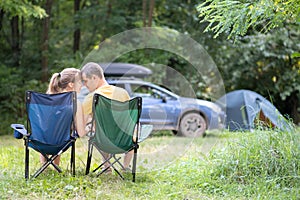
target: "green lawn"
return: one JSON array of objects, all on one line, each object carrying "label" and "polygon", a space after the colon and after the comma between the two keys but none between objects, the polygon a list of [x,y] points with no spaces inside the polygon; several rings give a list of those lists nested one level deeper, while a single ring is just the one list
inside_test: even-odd
[{"label": "green lawn", "polygon": [[[69,164],[69,151],[63,154],[61,166],[64,172],[60,174],[50,168],[37,178],[24,181],[24,151],[23,140],[14,139],[13,136],[0,136],[0,199],[296,199],[299,194],[299,162],[300,158],[299,147],[299,133],[287,134],[278,141],[269,131],[258,131],[254,133],[211,132],[204,138],[191,139],[179,137],[175,137],[168,133],[158,134],[149,138],[140,145],[138,157],[136,183],[131,183],[131,175],[126,175],[124,182],[116,174],[96,176],[95,174],[84,175],[87,152],[87,138],[77,139],[76,146],[76,176],[72,177],[68,172]],[[39,166],[39,155],[31,149],[30,154],[30,171]],[[95,167],[97,162],[101,161],[100,157],[94,156],[91,167]],[[274,151],[270,152],[270,145],[280,145]],[[283,143],[289,141],[286,147],[281,147]],[[274,154],[274,158],[267,158]]]}]

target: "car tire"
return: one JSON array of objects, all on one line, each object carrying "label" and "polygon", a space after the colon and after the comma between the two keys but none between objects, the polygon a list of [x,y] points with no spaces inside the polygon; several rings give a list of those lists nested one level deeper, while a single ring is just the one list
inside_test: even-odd
[{"label": "car tire", "polygon": [[184,115],[181,119],[179,124],[179,128],[177,134],[177,136],[190,137],[197,137],[204,136],[207,128],[207,126],[205,118],[198,113],[194,112],[192,112]]}]

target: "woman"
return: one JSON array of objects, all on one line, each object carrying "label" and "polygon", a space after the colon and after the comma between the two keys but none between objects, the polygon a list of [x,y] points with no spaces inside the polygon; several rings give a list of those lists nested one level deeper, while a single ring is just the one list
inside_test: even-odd
[{"label": "woman", "polygon": [[[67,68],[62,71],[58,73],[53,74],[50,80],[49,86],[48,87],[47,94],[54,94],[66,92],[75,91],[78,93],[80,92],[82,85],[80,74],[80,70],[75,68]],[[75,124],[76,130],[79,136],[81,137],[85,135],[83,116],[82,107],[81,102],[77,100],[77,110],[75,118]],[[59,165],[60,161],[60,156],[59,156],[54,160],[54,164]],[[40,160],[42,163],[46,162],[45,156],[41,155],[40,156]]]}]

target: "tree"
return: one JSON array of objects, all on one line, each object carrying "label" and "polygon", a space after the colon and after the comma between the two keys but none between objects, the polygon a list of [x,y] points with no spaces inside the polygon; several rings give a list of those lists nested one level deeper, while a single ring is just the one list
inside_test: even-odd
[{"label": "tree", "polygon": [[73,48],[73,52],[75,53],[79,50],[80,44],[80,29],[79,24],[80,26],[78,16],[80,14],[78,14],[80,10],[80,0],[75,0],[74,3],[74,19],[75,29],[73,39],[74,37]]},{"label": "tree", "polygon": [[32,17],[41,19],[48,15],[46,14],[44,9],[37,5],[32,4],[32,2],[27,0],[21,0],[23,1],[15,0],[1,0],[0,3],[0,5],[1,11],[6,13],[10,16],[8,17],[11,18],[15,16],[23,17],[27,19]]},{"label": "tree", "polygon": [[21,49],[20,42],[20,38],[19,21],[19,17],[17,16],[15,16],[10,20],[11,24],[11,47],[13,59],[14,62],[12,64],[17,67],[19,66],[20,62],[20,53]]},{"label": "tree", "polygon": [[[22,47],[21,46],[21,42],[23,34],[23,24],[25,19],[34,18],[42,19],[43,18],[47,16],[45,10],[38,6],[31,3],[30,1],[26,0],[22,1],[14,0],[9,1],[7,0],[3,0],[5,1],[0,1],[0,30],[2,30],[3,24],[4,14],[8,18],[10,22],[11,32],[10,36],[7,35],[6,37],[12,53],[10,54],[12,55],[11,62],[12,65],[18,67],[20,64],[21,51]],[[20,24],[20,19],[22,23]],[[22,27],[20,30],[20,26]]]},{"label": "tree", "polygon": [[[224,52],[220,66],[225,82],[227,91],[230,91],[240,89],[247,89],[254,90],[270,100],[282,113],[287,114],[293,119],[295,123],[299,123],[299,113],[300,75],[300,70],[299,59],[292,58],[291,53],[299,49],[298,45],[294,41],[300,40],[300,35],[296,33],[292,26],[288,26],[270,32],[266,34],[258,34],[250,36],[247,36],[226,47],[221,48]],[[233,49],[230,51],[224,51],[226,49]]]},{"label": "tree", "polygon": [[[147,0],[143,0],[142,6],[143,10],[143,27],[151,27],[152,25],[153,15],[155,3],[155,0],[149,0],[149,4],[147,7],[147,3],[148,2]],[[147,21],[147,9],[148,8],[148,24]],[[149,6],[149,9],[148,7]]]},{"label": "tree", "polygon": [[[292,31],[278,33],[267,48],[261,52],[259,42],[254,46],[250,45],[256,41],[267,41],[262,35],[256,37],[250,37],[233,45],[230,40],[226,40],[225,34],[218,34],[218,40],[214,40],[212,32],[203,33],[207,23],[199,23],[198,13],[196,9],[197,0],[175,0],[167,1],[143,0],[145,9],[143,9],[142,1],[128,0],[95,0],[53,1],[48,20],[49,24],[47,34],[48,32],[48,40],[44,39],[45,49],[41,51],[43,24],[46,20],[46,0],[0,0],[0,99],[1,103],[0,108],[1,113],[5,113],[1,119],[0,130],[7,129],[12,118],[16,121],[16,117],[22,118],[22,108],[25,90],[29,89],[44,92],[48,81],[47,76],[66,67],[80,67],[84,58],[104,40],[124,31],[136,28],[151,26],[166,27],[188,35],[204,47],[222,70],[227,90],[241,88],[241,80],[231,74],[243,73],[247,65],[250,73],[245,73],[252,82],[249,81],[249,89],[257,89],[255,83],[260,83],[252,76],[262,62],[266,66],[271,63],[274,72],[276,65],[281,66],[277,72],[285,77],[276,76],[277,82],[275,83],[266,78],[266,82],[274,84],[279,88],[283,88],[283,83],[287,84],[280,97],[275,90],[270,91],[276,102],[286,101],[292,96],[294,89],[290,92],[290,88],[295,88],[290,81],[285,79],[292,74],[297,75],[292,69],[297,68],[296,61],[291,53],[297,49],[293,46],[284,47],[286,39],[278,40],[281,36],[289,38],[289,35],[294,35],[294,27],[288,29]],[[142,49],[120,57],[119,61],[141,64],[154,62],[168,65],[191,80],[198,97],[209,98],[206,91],[205,84],[189,70],[189,65],[180,57],[167,52],[146,49],[144,52]],[[45,71],[44,83],[41,83],[43,72],[41,68],[42,55],[47,63]],[[280,51],[273,57],[267,58],[266,53],[272,55],[272,48],[275,44]],[[255,29],[249,28],[247,33],[254,33],[260,26]],[[286,54],[294,65],[287,65],[289,59],[285,60]],[[14,16],[19,20],[14,19],[14,32],[11,24]],[[174,88],[178,85],[174,80]],[[162,76],[157,76],[153,78],[162,78]],[[262,73],[259,78],[264,78]],[[287,22],[283,24],[285,29]],[[222,33],[228,33],[229,29]],[[299,41],[298,36],[294,40]],[[12,46],[14,40],[14,52]],[[135,37],[129,38],[134,41]],[[268,72],[271,76],[272,70]],[[285,73],[284,68],[288,68]],[[296,12],[287,10],[291,13]],[[290,69],[291,74],[287,73]]]},{"label": "tree", "polygon": [[206,23],[206,27],[204,31],[212,31],[215,38],[223,34],[228,35],[228,39],[234,38],[235,43],[232,47],[235,51],[227,51],[223,57],[223,64],[221,69],[227,86],[227,90],[231,90],[244,88],[254,90],[271,99],[281,112],[289,114],[293,119],[295,123],[299,123],[300,119],[299,113],[300,79],[300,75],[299,46],[294,42],[300,40],[300,31],[299,27],[300,15],[300,2],[296,0],[281,1],[277,0],[235,1],[237,0],[206,0],[205,2],[197,6],[197,9],[202,23]]},{"label": "tree", "polygon": [[53,2],[53,0],[46,0],[45,7],[46,12],[48,15],[47,17],[43,19],[42,26],[43,26],[42,37],[42,50],[41,48],[42,54],[41,62],[43,74],[42,77],[42,81],[44,82],[48,81],[48,69],[49,51],[48,53],[49,45],[49,40],[50,22],[51,10]]},{"label": "tree", "polygon": [[197,9],[202,22],[209,22],[205,30],[206,31],[213,31],[216,37],[223,33],[228,34],[228,38],[246,35],[249,28],[265,32],[277,27],[282,27],[286,23],[294,23],[300,20],[300,1],[296,0],[254,0],[256,1],[248,0],[239,1],[235,0],[206,0],[205,2],[197,6]]}]

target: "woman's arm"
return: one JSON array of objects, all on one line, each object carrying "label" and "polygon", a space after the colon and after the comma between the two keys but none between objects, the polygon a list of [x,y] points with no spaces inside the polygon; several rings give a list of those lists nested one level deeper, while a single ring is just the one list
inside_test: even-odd
[{"label": "woman's arm", "polygon": [[86,135],[85,127],[85,123],[86,124],[84,119],[82,105],[80,101],[77,101],[77,105],[76,120],[75,125],[76,123],[76,129],[79,136],[82,137]]}]

